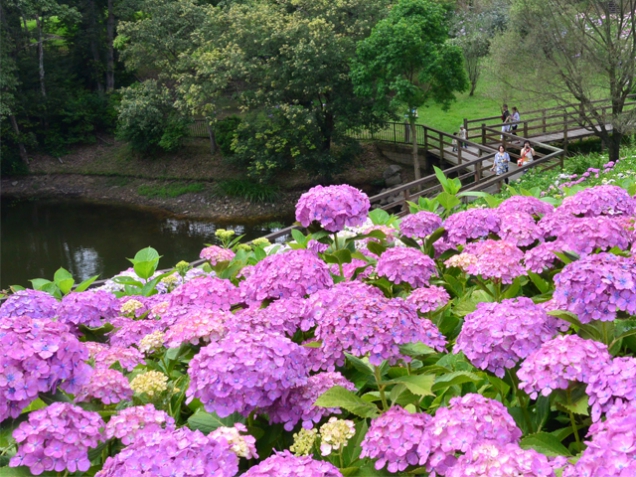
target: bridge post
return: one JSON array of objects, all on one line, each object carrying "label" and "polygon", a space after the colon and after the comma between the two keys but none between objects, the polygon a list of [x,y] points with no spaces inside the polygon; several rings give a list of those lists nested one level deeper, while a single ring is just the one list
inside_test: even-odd
[{"label": "bridge post", "polygon": [[[481,128],[481,142],[484,147],[486,144],[486,124],[484,123],[482,123]],[[480,158],[482,154],[482,150],[480,148],[479,151],[478,155]]]},{"label": "bridge post", "polygon": [[568,138],[567,117],[567,113],[565,113],[564,116],[564,127],[563,136],[564,140],[563,144],[564,146],[563,151],[564,149],[563,155],[567,155],[568,147]]},{"label": "bridge post", "polygon": [[444,152],[443,136],[441,132],[439,134],[439,143],[440,155],[440,159],[443,160],[444,158]]},{"label": "bridge post", "polygon": [[528,138],[528,120],[524,121],[524,138]]},{"label": "bridge post", "polygon": [[458,141],[457,155],[458,161],[458,165],[462,164],[462,151],[463,147],[462,142]]},{"label": "bridge post", "polygon": [[544,108],[542,111],[542,122],[543,132],[545,135],[546,131],[546,112]]}]

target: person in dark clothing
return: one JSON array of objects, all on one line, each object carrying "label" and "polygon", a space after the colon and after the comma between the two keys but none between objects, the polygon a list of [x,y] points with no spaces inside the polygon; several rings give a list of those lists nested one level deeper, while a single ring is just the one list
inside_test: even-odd
[{"label": "person in dark clothing", "polygon": [[[502,114],[501,119],[503,124],[502,127],[502,133],[504,132],[506,133],[510,131],[509,119],[511,115],[508,109],[508,105],[504,104],[502,108]],[[501,138],[503,141],[504,137],[502,134]]]}]

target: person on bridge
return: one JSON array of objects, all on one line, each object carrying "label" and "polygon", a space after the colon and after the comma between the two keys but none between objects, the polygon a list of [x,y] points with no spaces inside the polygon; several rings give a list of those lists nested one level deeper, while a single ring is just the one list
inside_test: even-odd
[{"label": "person on bridge", "polygon": [[[499,152],[495,154],[493,166],[490,170],[498,176],[507,173],[509,169],[510,157],[506,151],[504,145],[500,145],[498,149]],[[504,183],[508,184],[508,179],[506,178]]]},{"label": "person on bridge", "polygon": [[511,118],[511,122],[516,123],[512,125],[512,133],[513,135],[517,135],[516,131],[518,127],[518,126],[517,122],[520,121],[520,114],[516,106],[515,105],[512,109],[513,112]]},{"label": "person on bridge", "polygon": [[527,164],[532,162],[536,154],[535,150],[531,146],[529,141],[525,141],[524,145],[520,152],[520,157],[517,162],[517,165],[520,167]]},{"label": "person on bridge", "polygon": [[[468,139],[467,138],[467,131],[463,124],[460,127],[459,137],[464,140]],[[462,141],[461,143],[461,147],[464,148],[468,148],[467,143]]]},{"label": "person on bridge", "polygon": [[[502,114],[501,119],[503,124],[502,127],[502,133],[503,133],[507,133],[510,129],[510,125],[508,124],[510,120],[511,115],[508,109],[508,105],[504,104],[502,107]],[[502,134],[501,138],[503,141],[504,137],[503,134]]]}]

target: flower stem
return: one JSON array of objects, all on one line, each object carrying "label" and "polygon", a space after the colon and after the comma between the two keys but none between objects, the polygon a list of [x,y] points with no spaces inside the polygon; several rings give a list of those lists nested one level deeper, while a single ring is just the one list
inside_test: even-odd
[{"label": "flower stem", "polygon": [[380,369],[378,366],[374,366],[374,374],[376,382],[378,386],[380,396],[383,408],[383,410],[387,410],[388,406],[385,393],[384,390],[385,386],[380,384],[381,382],[381,378]]},{"label": "flower stem", "polygon": [[[580,436],[579,435],[578,428],[576,424],[574,413],[570,410],[568,410],[571,423],[573,430],[576,443],[580,446],[581,444]],[[567,392],[567,396],[568,406],[572,406],[570,389],[568,387]]]}]

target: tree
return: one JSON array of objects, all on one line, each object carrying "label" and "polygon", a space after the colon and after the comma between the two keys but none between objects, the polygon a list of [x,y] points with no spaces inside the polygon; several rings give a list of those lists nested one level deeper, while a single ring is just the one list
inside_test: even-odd
[{"label": "tree", "polygon": [[363,97],[374,97],[377,108],[388,112],[406,107],[411,130],[413,159],[416,179],[420,179],[420,172],[415,120],[417,109],[432,100],[447,108],[455,98],[454,93],[466,90],[468,83],[464,69],[461,48],[448,42],[448,31],[447,10],[441,5],[428,0],[399,0],[392,8],[388,17],[377,24],[373,29],[370,36],[359,43],[353,65],[352,75],[356,94]]},{"label": "tree", "polygon": [[[569,114],[580,126],[592,130],[608,148],[610,160],[617,160],[623,135],[635,129],[634,111],[624,111],[624,106],[629,94],[635,92],[636,60],[636,38],[634,20],[636,0],[589,0],[585,2],[570,0],[515,0],[507,31],[495,40],[492,47],[492,60],[499,70],[505,68],[508,77],[499,78],[519,90],[531,94],[539,100],[548,100],[564,105],[574,102],[579,103],[578,111]],[[594,101],[609,98],[611,105],[609,115],[603,109],[607,104]]]}]

